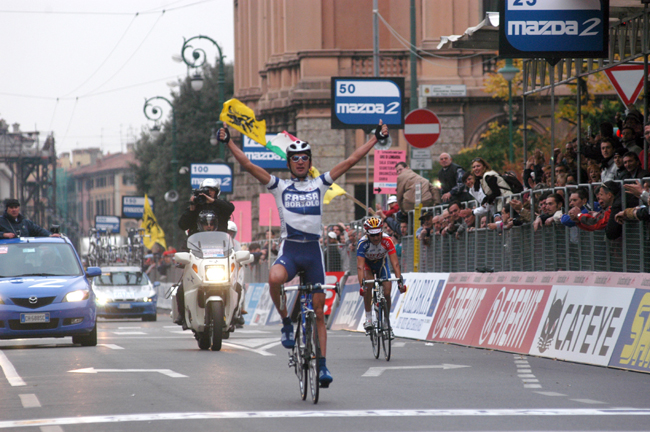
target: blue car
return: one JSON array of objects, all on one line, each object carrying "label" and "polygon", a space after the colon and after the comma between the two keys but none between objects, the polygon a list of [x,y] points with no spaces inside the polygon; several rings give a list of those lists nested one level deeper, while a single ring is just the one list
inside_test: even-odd
[{"label": "blue car", "polygon": [[40,238],[21,238],[0,240],[0,339],[63,337],[72,336],[73,343],[85,346],[97,346],[97,335],[95,296],[88,278],[100,275],[102,271],[97,267],[90,267],[84,272],[79,256],[70,241],[64,237],[44,237]]},{"label": "blue car", "polygon": [[107,267],[102,267],[100,276],[93,278],[92,287],[96,295],[97,315],[103,318],[139,318],[143,321],[157,321],[157,289],[161,282],[151,282],[146,273],[139,267],[114,265]]}]

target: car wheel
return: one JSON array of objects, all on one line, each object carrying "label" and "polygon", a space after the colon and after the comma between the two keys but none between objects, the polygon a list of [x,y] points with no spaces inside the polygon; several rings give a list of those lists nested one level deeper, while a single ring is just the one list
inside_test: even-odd
[{"label": "car wheel", "polygon": [[82,346],[97,346],[97,326],[96,322],[93,329],[88,335],[78,336],[72,336],[73,343],[78,344]]}]

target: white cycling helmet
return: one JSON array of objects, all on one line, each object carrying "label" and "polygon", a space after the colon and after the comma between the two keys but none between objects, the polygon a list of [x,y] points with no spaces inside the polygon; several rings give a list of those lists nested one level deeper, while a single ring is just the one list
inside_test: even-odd
[{"label": "white cycling helmet", "polygon": [[311,159],[311,149],[310,144],[306,142],[298,139],[290,144],[286,149],[287,158],[289,158],[295,154],[306,153]]},{"label": "white cycling helmet", "polygon": [[218,197],[220,194],[221,179],[207,178],[202,181],[202,182],[200,186],[202,188],[211,188],[216,190]]},{"label": "white cycling helmet", "polygon": [[228,225],[227,230],[228,231],[232,232],[237,233],[238,231],[237,225],[232,221],[228,221]]}]

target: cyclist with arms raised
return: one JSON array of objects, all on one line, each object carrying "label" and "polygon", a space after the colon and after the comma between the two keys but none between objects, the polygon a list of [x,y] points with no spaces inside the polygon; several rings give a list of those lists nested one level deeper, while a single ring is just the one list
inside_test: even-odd
[{"label": "cyclist with arms raised", "polygon": [[[278,312],[283,319],[281,343],[284,347],[290,349],[294,346],[293,326],[285,308],[281,308],[281,288],[283,284],[294,278],[299,271],[305,272],[305,283],[314,284],[319,283],[324,284],[325,272],[323,256],[319,241],[322,225],[322,201],[326,192],[333,183],[366,155],[379,140],[388,138],[388,128],[380,122],[373,137],[363,145],[355,150],[347,159],[339,163],[331,170],[314,179],[307,177],[312,164],[311,146],[306,142],[298,139],[286,148],[287,165],[291,173],[291,179],[280,179],[250,161],[242,150],[236,146],[230,138],[228,130],[222,127],[219,132],[219,140],[227,144],[238,163],[269,190],[275,197],[282,225],[281,230],[282,243],[278,252],[278,256],[269,273],[270,294]],[[319,382],[322,387],[328,387],[333,379],[326,365],[326,330],[323,309],[325,301],[325,295],[322,290],[313,294],[313,305],[316,317],[322,356],[319,366]]]},{"label": "cyclist with arms raised", "polygon": [[[371,217],[364,222],[364,228],[366,235],[359,240],[357,248],[357,263],[359,284],[361,288],[360,293],[364,298],[364,303],[366,314],[366,320],[363,327],[367,333],[373,328],[371,307],[372,297],[372,284],[363,284],[363,280],[382,279],[387,279],[391,278],[387,257],[389,258],[396,275],[399,279],[398,286],[400,292],[405,293],[405,288],[394,244],[389,236],[382,231],[383,223],[378,217]],[[391,282],[387,281],[382,283],[387,307],[389,313],[391,309]],[[390,339],[394,338],[392,329],[389,329]]]}]

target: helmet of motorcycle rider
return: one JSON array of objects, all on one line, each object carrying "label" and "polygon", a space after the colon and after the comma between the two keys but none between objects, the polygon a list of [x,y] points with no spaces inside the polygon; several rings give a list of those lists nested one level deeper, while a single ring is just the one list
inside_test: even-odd
[{"label": "helmet of motorcycle rider", "polygon": [[221,179],[207,178],[202,181],[200,188],[208,188],[213,189],[217,192],[216,193],[217,198],[220,194]]},{"label": "helmet of motorcycle rider", "polygon": [[235,235],[238,231],[237,225],[232,221],[228,221],[228,225],[227,230],[229,232],[235,233]]},{"label": "helmet of motorcycle rider", "polygon": [[199,213],[197,224],[197,227],[200,232],[209,231],[215,231],[217,228],[218,219],[214,212],[209,210],[204,210]]}]

